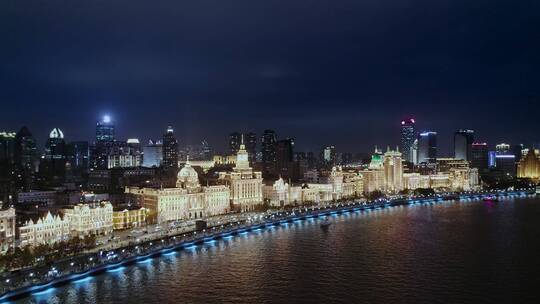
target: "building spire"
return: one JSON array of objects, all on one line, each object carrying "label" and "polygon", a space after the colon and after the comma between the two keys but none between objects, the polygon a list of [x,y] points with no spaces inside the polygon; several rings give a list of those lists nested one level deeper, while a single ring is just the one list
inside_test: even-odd
[{"label": "building spire", "polygon": [[244,139],[244,134],[241,134],[241,142],[239,150],[245,150]]}]

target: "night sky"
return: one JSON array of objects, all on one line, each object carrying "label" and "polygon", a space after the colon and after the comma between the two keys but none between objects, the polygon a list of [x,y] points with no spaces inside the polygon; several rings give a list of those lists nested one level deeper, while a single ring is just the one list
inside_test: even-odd
[{"label": "night sky", "polygon": [[294,137],[299,150],[319,150],[322,145],[333,144],[341,151],[370,151],[373,145],[399,144],[399,120],[409,116],[417,118],[419,129],[438,131],[441,151],[449,153],[453,131],[459,128],[475,128],[478,139],[490,142],[540,142],[540,1],[458,0],[359,0],[322,1],[310,0],[182,1],[93,0],[89,1],[25,1],[5,0],[0,2],[0,102],[0,130],[17,130],[26,124],[42,144],[53,127],[62,128],[67,140],[92,140],[96,119],[109,113],[116,123],[118,138],[138,137],[143,140],[160,137],[169,122],[175,127],[181,144],[194,143],[204,139],[219,150],[224,149],[228,133],[236,130],[260,133],[266,128],[276,129],[279,137]]}]

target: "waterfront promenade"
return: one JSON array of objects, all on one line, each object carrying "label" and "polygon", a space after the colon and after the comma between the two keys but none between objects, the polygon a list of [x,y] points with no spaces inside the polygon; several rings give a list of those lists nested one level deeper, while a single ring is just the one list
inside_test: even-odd
[{"label": "waterfront promenade", "polygon": [[215,226],[204,231],[169,236],[109,251],[105,251],[89,254],[57,263],[49,266],[18,273],[6,279],[8,284],[0,284],[5,288],[2,292],[8,292],[0,299],[3,301],[23,297],[31,293],[44,291],[47,289],[95,275],[149,259],[208,242],[215,242],[222,238],[241,233],[247,233],[254,230],[265,229],[265,227],[279,225],[289,222],[303,220],[308,218],[326,216],[330,214],[335,214],[372,209],[390,208],[397,205],[422,204],[435,204],[439,202],[458,199],[469,201],[481,200],[488,196],[520,196],[532,193],[531,191],[517,191],[513,192],[472,193],[452,194],[447,194],[430,197],[402,198],[396,198],[392,200],[380,200],[372,202],[352,201],[340,203],[330,203],[324,206],[304,208],[298,208],[285,212],[264,213],[264,216],[252,217],[252,221],[231,223],[221,226]]}]

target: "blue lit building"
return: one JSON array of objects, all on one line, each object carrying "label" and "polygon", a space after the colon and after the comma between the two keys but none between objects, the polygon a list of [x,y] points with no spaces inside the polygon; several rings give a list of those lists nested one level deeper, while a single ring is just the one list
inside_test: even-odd
[{"label": "blue lit building", "polygon": [[97,122],[96,125],[96,141],[97,143],[102,142],[110,142],[114,141],[115,137],[115,127],[113,123],[112,122],[110,117],[106,115],[107,116],[104,116],[102,120]]}]

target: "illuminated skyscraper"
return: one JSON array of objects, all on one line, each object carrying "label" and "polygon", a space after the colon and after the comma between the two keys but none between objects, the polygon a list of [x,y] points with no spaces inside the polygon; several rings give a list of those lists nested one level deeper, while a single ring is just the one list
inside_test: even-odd
[{"label": "illuminated skyscraper", "polygon": [[166,168],[178,168],[178,142],[174,134],[174,129],[169,125],[163,137],[163,166]]},{"label": "illuminated skyscraper", "polygon": [[427,132],[423,132],[419,134],[418,141],[418,163],[427,163],[429,164],[436,163],[437,153],[437,133],[429,131]]},{"label": "illuminated skyscraper", "polygon": [[161,166],[163,158],[163,146],[161,141],[153,141],[151,139],[147,145],[143,147],[143,166],[146,167],[157,167]]},{"label": "illuminated skyscraper", "polygon": [[54,128],[50,133],[45,146],[45,153],[42,161],[40,165],[40,175],[41,175],[49,180],[59,181],[63,181],[65,177],[66,162],[67,156],[66,145],[64,139],[64,135],[62,131],[58,128]]},{"label": "illuminated skyscraper", "polygon": [[97,122],[96,125],[96,142],[110,142],[114,141],[115,137],[115,127],[111,120],[110,116],[106,115],[102,118],[102,120]]},{"label": "illuminated skyscraper", "polygon": [[411,118],[412,119],[401,120],[401,149],[404,161],[413,162],[413,158],[412,151],[413,145],[416,138],[415,125],[415,119]]},{"label": "illuminated skyscraper", "polygon": [[474,141],[474,130],[461,130],[455,131],[454,138],[454,158],[469,161],[471,161],[472,157],[472,145]]}]

